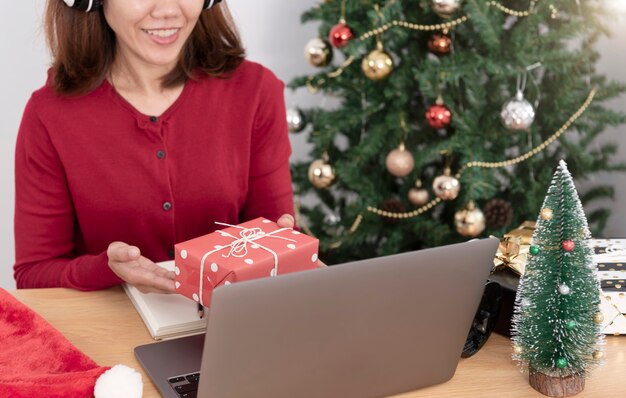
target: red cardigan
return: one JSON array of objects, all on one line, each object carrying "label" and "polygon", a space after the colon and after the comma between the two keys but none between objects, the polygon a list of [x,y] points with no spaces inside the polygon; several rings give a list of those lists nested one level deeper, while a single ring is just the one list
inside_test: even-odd
[{"label": "red cardigan", "polygon": [[154,261],[172,259],[174,244],[215,230],[214,221],[237,223],[260,216],[275,220],[284,213],[293,214],[292,188],[289,167],[290,146],[287,130],[283,93],[284,85],[270,71],[255,63],[244,61],[229,79],[205,77],[187,82],[182,93],[175,103],[158,118],[142,114],[126,101],[106,82],[89,94],[79,97],[59,97],[48,84],[35,92],[27,104],[17,138],[15,162],[16,199],[14,224],[16,256],[14,274],[18,288],[61,287],[89,290],[106,288],[122,282],[107,266],[107,246],[114,241],[122,241],[140,248],[143,255]]}]

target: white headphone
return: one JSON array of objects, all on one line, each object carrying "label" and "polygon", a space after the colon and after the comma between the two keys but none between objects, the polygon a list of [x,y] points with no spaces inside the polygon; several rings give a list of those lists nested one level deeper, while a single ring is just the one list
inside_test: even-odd
[{"label": "white headphone", "polygon": [[[102,0],[64,0],[65,4],[70,7],[81,11],[90,12],[95,10],[102,6]],[[204,0],[203,8],[208,9],[221,2],[221,0]]]}]

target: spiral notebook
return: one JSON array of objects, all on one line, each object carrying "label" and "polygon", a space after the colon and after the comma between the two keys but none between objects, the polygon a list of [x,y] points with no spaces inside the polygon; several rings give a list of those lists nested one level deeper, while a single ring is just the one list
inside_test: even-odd
[{"label": "spiral notebook", "polygon": [[[208,317],[206,315],[203,319],[199,319],[197,303],[181,295],[175,294],[143,293],[132,285],[124,284],[123,287],[126,293],[144,322],[152,337],[157,340],[202,333],[205,331]],[[174,261],[169,261],[156,264],[169,270],[174,270]]]}]

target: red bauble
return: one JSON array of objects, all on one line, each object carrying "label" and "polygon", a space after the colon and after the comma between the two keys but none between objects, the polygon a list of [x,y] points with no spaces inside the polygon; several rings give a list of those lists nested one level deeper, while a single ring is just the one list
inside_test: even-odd
[{"label": "red bauble", "polygon": [[575,245],[575,243],[571,240],[566,240],[562,242],[562,246],[563,248],[566,252],[570,252],[574,249]]},{"label": "red bauble", "polygon": [[337,48],[341,48],[345,46],[353,37],[353,33],[349,27],[344,22],[340,22],[331,29],[329,35],[329,41],[331,45]]},{"label": "red bauble", "polygon": [[441,104],[436,104],[429,107],[426,112],[425,116],[427,121],[430,126],[436,129],[441,129],[447,127],[451,122],[452,116],[451,112],[445,105]]},{"label": "red bauble", "polygon": [[452,48],[452,39],[448,36],[444,34],[434,34],[431,38],[428,43],[428,47],[431,52],[437,55],[446,55],[450,53]]}]

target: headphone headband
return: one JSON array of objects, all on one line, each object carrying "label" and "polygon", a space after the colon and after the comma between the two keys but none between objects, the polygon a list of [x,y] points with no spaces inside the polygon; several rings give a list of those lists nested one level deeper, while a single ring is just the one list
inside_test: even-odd
[{"label": "headphone headband", "polygon": [[[70,7],[76,9],[80,11],[90,12],[95,10],[102,6],[102,0],[64,0],[65,4]],[[223,0],[204,0],[203,9],[208,9],[221,2]]]}]

